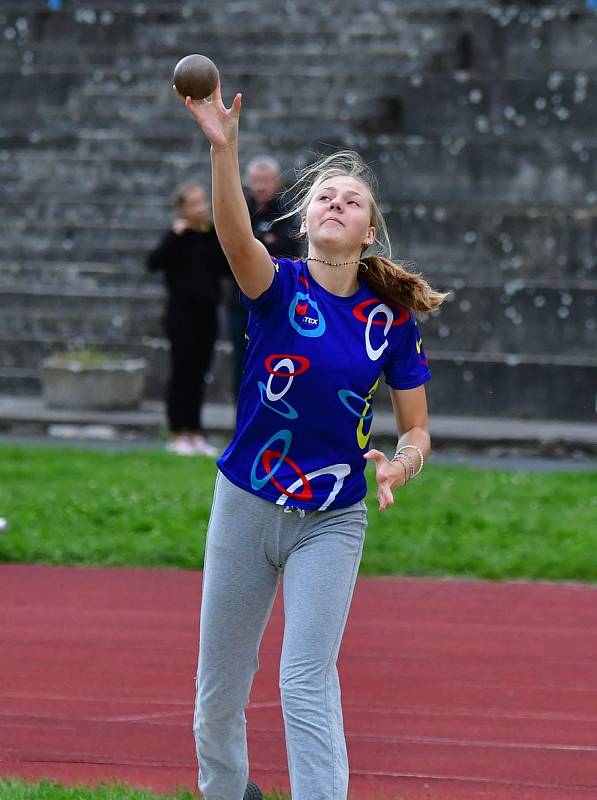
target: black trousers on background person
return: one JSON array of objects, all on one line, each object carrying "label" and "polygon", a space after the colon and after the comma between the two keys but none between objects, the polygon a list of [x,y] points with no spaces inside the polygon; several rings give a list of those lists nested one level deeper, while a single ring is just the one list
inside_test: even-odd
[{"label": "black trousers on background person", "polygon": [[215,305],[211,303],[171,297],[168,302],[165,318],[165,333],[170,342],[170,357],[171,369],[166,398],[168,419],[171,432],[202,432],[202,419],[201,415],[204,396],[205,376],[211,364],[217,333],[217,310]]}]

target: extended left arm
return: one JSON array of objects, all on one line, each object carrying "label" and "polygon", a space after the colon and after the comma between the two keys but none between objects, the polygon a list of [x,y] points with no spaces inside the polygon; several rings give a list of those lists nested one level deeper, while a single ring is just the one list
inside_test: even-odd
[{"label": "extended left arm", "polygon": [[[379,510],[383,512],[388,506],[394,503],[393,491],[402,486],[422,468],[421,457],[426,461],[431,448],[425,388],[423,384],[413,389],[404,390],[390,389],[391,397],[399,434],[395,460],[390,460],[383,452],[373,449],[367,452],[363,458],[375,461]],[[399,453],[400,448],[405,448]]]}]

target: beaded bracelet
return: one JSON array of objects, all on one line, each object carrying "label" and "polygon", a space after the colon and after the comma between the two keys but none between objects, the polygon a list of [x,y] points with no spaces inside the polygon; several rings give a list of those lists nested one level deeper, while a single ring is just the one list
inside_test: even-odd
[{"label": "beaded bracelet", "polygon": [[392,459],[392,461],[396,461],[401,464],[404,470],[405,479],[405,483],[409,481],[412,476],[412,470],[411,468],[410,475],[407,471],[407,467],[403,460],[402,460],[400,456],[396,459]]},{"label": "beaded bracelet", "polygon": [[399,452],[401,453],[396,454],[392,460],[396,459],[400,459],[404,458],[409,462],[410,476],[411,478],[414,477],[415,469],[415,463],[412,457],[408,453],[404,452]]},{"label": "beaded bracelet", "polygon": [[407,449],[414,449],[418,453],[420,460],[420,464],[418,469],[415,473],[413,464],[413,472],[411,477],[415,477],[419,475],[424,465],[424,458],[423,453],[420,448],[414,445],[410,444],[406,444],[398,448],[397,449],[392,459],[391,460],[393,461],[401,457],[407,458],[412,464],[412,458],[408,454],[404,452]]}]

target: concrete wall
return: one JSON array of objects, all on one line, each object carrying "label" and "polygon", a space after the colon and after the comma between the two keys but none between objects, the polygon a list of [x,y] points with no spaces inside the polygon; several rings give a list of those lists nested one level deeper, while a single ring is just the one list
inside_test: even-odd
[{"label": "concrete wall", "polygon": [[[189,51],[207,53],[220,67],[225,98],[243,91],[242,162],[263,151],[274,152],[289,173],[327,146],[359,149],[376,170],[397,257],[413,260],[435,287],[454,290],[454,299],[421,323],[434,378],[428,389],[433,412],[585,420],[595,420],[597,329],[597,16],[578,3],[506,5],[478,0],[339,2],[248,0],[233,2],[64,2],[56,13],[39,0],[5,0],[0,11],[0,68],[3,90],[0,124],[0,391],[25,394],[40,391],[37,364],[44,353],[85,343],[147,356],[153,365],[149,391],[159,397],[167,370],[167,352],[159,324],[163,297],[160,281],[145,274],[143,260],[169,221],[172,189],[184,178],[208,179],[208,145],[170,92],[172,70],[177,60]],[[220,343],[210,397],[229,398],[228,348]]]}]

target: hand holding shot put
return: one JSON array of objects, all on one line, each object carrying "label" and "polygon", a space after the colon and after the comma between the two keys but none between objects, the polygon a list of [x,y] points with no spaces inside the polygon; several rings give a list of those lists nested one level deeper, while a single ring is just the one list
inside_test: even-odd
[{"label": "hand holding shot put", "polygon": [[[284,568],[285,627],[280,669],[280,687],[293,800],[347,800],[349,773],[336,662],[360,563],[367,521],[365,465],[374,460],[380,512],[393,503],[393,493],[421,472],[430,447],[424,382],[431,378],[414,313],[436,309],[446,296],[433,290],[423,278],[390,259],[389,235],[375,195],[375,178],[357,152],[334,152],[306,168],[293,188],[296,200],[288,215],[299,214],[307,255],[302,259],[272,258],[263,243],[255,238],[241,183],[238,153],[240,94],[227,109],[216,81],[210,101],[177,92],[211,143],[213,216],[218,236],[249,313],[246,351],[234,438],[220,459],[205,553],[194,730],[200,768],[199,787],[206,798],[245,799],[248,767],[244,713],[258,661],[258,649]],[[370,447],[372,403],[383,372],[389,389],[400,439],[392,458]]]},{"label": "hand holding shot put", "polygon": [[237,94],[230,109],[226,108],[222,100],[218,70],[208,58],[198,55],[190,55],[181,60],[175,69],[173,89],[202,128],[213,147],[225,147],[236,144],[238,137],[238,126],[241,103],[241,95]]}]

